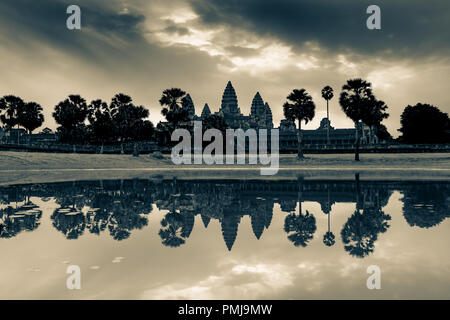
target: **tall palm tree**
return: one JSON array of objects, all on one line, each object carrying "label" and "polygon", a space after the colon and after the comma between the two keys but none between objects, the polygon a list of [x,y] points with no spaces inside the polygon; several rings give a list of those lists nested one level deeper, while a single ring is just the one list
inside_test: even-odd
[{"label": "tall palm tree", "polygon": [[366,113],[369,109],[368,106],[374,98],[372,93],[371,84],[364,80],[358,78],[348,80],[346,84],[342,88],[342,93],[341,91],[339,102],[344,113],[354,122],[356,130],[355,155],[355,161],[359,161],[359,146],[360,142],[359,136],[360,122],[366,117]]},{"label": "tall palm tree", "polygon": [[332,87],[327,85],[327,86],[324,87],[321,92],[322,93],[322,97],[327,101],[327,118],[328,122],[327,131],[327,144],[330,144],[329,129],[330,120],[329,119],[329,100],[331,100],[334,96],[333,90]]},{"label": "tall palm tree", "polygon": [[182,104],[186,97],[186,92],[178,88],[171,88],[163,91],[163,94],[159,101],[161,106],[164,108],[161,111],[162,114],[172,126],[174,130],[180,122],[187,121],[189,118],[187,110],[182,108]]},{"label": "tall palm tree", "polygon": [[305,120],[305,125],[314,118],[315,114],[315,105],[313,101],[311,96],[307,93],[305,89],[295,89],[288,95],[287,100],[283,106],[284,114],[287,120],[298,121],[298,159],[303,159],[302,144],[301,122]]}]

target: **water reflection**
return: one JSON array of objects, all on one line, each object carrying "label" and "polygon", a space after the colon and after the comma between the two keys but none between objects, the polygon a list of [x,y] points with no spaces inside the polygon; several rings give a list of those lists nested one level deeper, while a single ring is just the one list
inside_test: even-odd
[{"label": "water reflection", "polygon": [[[330,247],[341,240],[345,249],[351,256],[362,258],[373,253],[379,235],[389,230],[390,214],[383,211],[394,190],[403,193],[403,215],[410,227],[429,228],[436,226],[450,216],[449,182],[400,182],[360,181],[357,175],[354,181],[318,181],[306,180],[300,177],[294,180],[256,180],[250,181],[228,180],[121,180],[74,182],[13,186],[0,188],[0,238],[12,238],[25,231],[32,231],[39,227],[43,210],[32,199],[38,199],[43,202],[54,201],[58,207],[49,213],[53,227],[68,239],[77,239],[87,233],[98,235],[106,232],[115,240],[119,241],[129,238],[134,230],[144,229],[149,223],[148,218],[154,204],[158,210],[167,211],[157,227],[161,243],[168,247],[179,247],[187,242],[193,230],[195,218],[199,215],[206,229],[212,220],[220,222],[222,236],[228,250],[232,249],[237,237],[239,225],[244,216],[249,216],[254,236],[259,239],[270,226],[275,205],[279,205],[285,215],[283,231],[288,239],[295,247],[306,247],[316,238],[321,238],[325,246]],[[355,208],[339,232],[332,227],[332,206],[337,203],[355,203]],[[327,215],[328,228],[323,236],[316,235],[318,217],[321,213]],[[302,209],[303,202],[318,202],[322,212],[312,212]]]}]

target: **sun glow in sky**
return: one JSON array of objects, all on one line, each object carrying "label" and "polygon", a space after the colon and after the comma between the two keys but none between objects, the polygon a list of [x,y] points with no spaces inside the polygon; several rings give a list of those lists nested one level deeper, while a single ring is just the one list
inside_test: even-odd
[{"label": "sun glow in sky", "polygon": [[[0,6],[0,65],[3,81],[0,81],[0,94],[15,94],[44,106],[45,126],[55,129],[56,125],[51,115],[55,105],[69,94],[80,94],[88,101],[99,98],[109,101],[114,94],[121,92],[131,95],[136,103],[143,105],[150,110],[150,119],[155,122],[162,120],[158,101],[163,90],[170,87],[179,87],[191,94],[199,115],[204,103],[208,103],[213,112],[218,111],[222,94],[227,81],[231,80],[238,94],[239,106],[244,114],[249,114],[252,97],[259,91],[266,102],[271,106],[275,125],[283,118],[282,106],[288,94],[295,88],[304,88],[311,94],[316,105],[316,118],[306,126],[307,130],[317,128],[326,109],[326,104],[319,93],[326,84],[334,88],[335,96],[330,105],[331,119],[333,127],[348,127],[353,124],[342,112],[338,103],[339,90],[348,78],[360,77],[372,82],[375,95],[389,106],[390,118],[384,121],[392,135],[397,136],[400,123],[400,115],[406,105],[420,102],[434,104],[445,112],[450,112],[450,97],[447,93],[450,75],[449,40],[441,31],[450,29],[444,15],[449,12],[449,2],[442,1],[433,9],[421,10],[422,2],[405,0],[381,5],[383,21],[382,30],[370,31],[365,26],[365,7],[361,3],[345,2],[338,4],[322,1],[253,1],[185,0],[167,1],[159,0],[145,1],[141,0],[97,2],[90,0],[81,0],[82,30],[68,31],[65,24],[67,2],[44,0],[34,4],[24,1],[3,0]],[[325,4],[327,16],[325,20],[322,8]],[[400,10],[399,3],[407,4]]]}]

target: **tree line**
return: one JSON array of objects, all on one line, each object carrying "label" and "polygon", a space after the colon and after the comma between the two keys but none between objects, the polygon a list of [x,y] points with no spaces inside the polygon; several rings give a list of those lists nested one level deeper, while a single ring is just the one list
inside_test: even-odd
[{"label": "tree line", "polygon": [[[339,98],[339,103],[343,112],[354,122],[356,130],[355,145],[355,160],[359,162],[359,152],[360,142],[359,135],[360,131],[359,129],[362,124],[368,125],[369,130],[369,140],[373,142],[375,135],[379,136],[384,139],[392,138],[385,127],[381,122],[389,117],[387,111],[388,107],[384,101],[377,99],[373,93],[371,83],[359,78],[348,80],[343,86]],[[399,130],[403,135],[399,137],[399,141],[405,143],[450,143],[450,122],[448,114],[441,112],[437,107],[427,104],[418,103],[414,106],[407,106],[401,116],[401,127]],[[306,124],[314,118],[315,114],[315,104],[310,96],[305,89],[295,89],[287,96],[287,100],[283,106],[284,115],[286,119],[298,122],[298,158],[303,159],[302,144],[302,137],[301,126],[303,121]],[[328,103],[334,97],[333,89],[329,86],[325,86],[322,90],[322,96],[327,102],[327,118],[328,116]]]},{"label": "tree line", "polygon": [[[187,107],[189,103],[186,92],[178,88],[165,89],[159,101],[162,108],[161,113],[167,122],[161,122],[155,127],[149,118],[149,110],[143,106],[135,105],[131,97],[122,93],[116,94],[109,103],[99,99],[94,100],[89,103],[79,95],[70,95],[55,106],[52,115],[59,126],[56,130],[59,142],[74,144],[112,144],[141,141],[155,141],[162,145],[170,145],[170,136],[173,130],[180,127],[189,127],[190,117]],[[375,97],[370,83],[362,79],[350,79],[343,85],[339,98],[339,103],[343,112],[353,121],[358,129],[363,122],[369,129],[369,139],[372,143],[376,135],[385,141],[392,138],[382,121],[389,117],[387,104]],[[448,114],[441,112],[436,106],[419,103],[414,106],[407,106],[401,116],[401,124],[399,141],[405,143],[450,143],[450,123]],[[24,128],[29,135],[44,123],[43,109],[37,102],[26,102],[14,95],[6,95],[0,99],[0,121],[4,130]],[[307,123],[314,118],[316,106],[311,97],[305,89],[295,89],[288,95],[283,107],[284,118],[298,122],[298,157],[303,158],[301,128],[302,122]],[[203,121],[203,129],[216,128],[223,131],[228,127],[223,118],[217,115],[209,115]],[[327,101],[327,118],[329,101],[335,96],[331,86],[325,86],[322,91],[322,97]],[[357,136],[355,146],[355,160],[359,160],[359,137]],[[358,136],[360,130],[355,130]],[[50,131],[46,128],[46,134]]]}]

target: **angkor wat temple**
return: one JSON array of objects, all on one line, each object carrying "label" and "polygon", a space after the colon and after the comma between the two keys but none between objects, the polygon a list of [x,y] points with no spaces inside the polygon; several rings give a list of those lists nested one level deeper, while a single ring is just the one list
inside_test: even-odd
[{"label": "angkor wat temple", "polygon": [[[222,116],[229,128],[236,129],[240,128],[244,130],[251,128],[256,129],[274,129],[272,111],[268,103],[264,101],[260,93],[256,93],[252,102],[249,115],[244,115],[241,111],[235,89],[229,80],[222,96],[221,105],[219,111],[214,113],[216,115]],[[356,128],[341,129],[337,129],[331,126],[329,119],[323,118],[318,129],[312,130],[302,130],[303,136],[303,143],[306,145],[324,145],[328,144],[327,133],[329,129],[329,145],[351,145],[355,142],[356,136]],[[279,127],[280,133],[280,148],[284,149],[297,148],[297,132],[296,125],[292,120],[282,119]],[[205,104],[200,116],[197,116],[194,103],[191,96],[188,93],[183,108],[187,109],[191,121],[195,120],[200,121],[213,114],[210,108],[208,104]],[[368,127],[363,124],[359,125],[361,143],[368,143]],[[279,112],[283,112],[281,105]]]},{"label": "angkor wat temple", "polygon": [[[238,101],[236,93],[230,81],[229,81],[223,93],[222,98],[221,106],[218,112],[213,113],[222,117],[223,117],[229,128],[236,129],[240,128],[245,130],[250,128],[261,129],[273,129],[273,124],[272,114],[269,104],[264,102],[259,92],[256,93],[251,104],[251,113],[247,116],[243,115],[238,105]],[[208,104],[204,106],[200,117],[196,116],[195,111],[195,106],[189,93],[186,97],[186,102],[182,107],[187,109],[191,120],[202,120],[206,117],[212,114]]]}]

